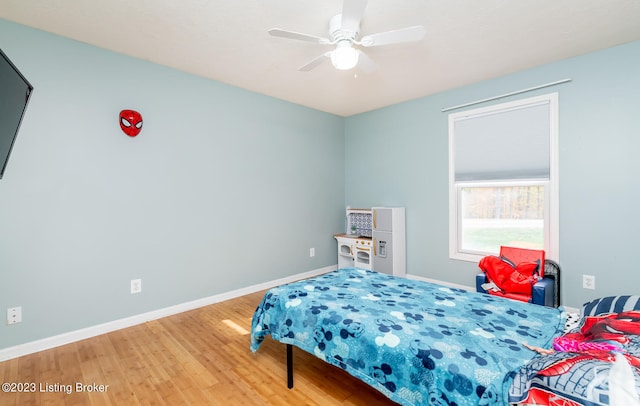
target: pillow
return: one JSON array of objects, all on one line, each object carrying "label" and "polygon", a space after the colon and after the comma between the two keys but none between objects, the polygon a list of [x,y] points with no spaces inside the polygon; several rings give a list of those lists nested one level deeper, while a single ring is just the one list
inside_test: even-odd
[{"label": "pillow", "polygon": [[594,316],[611,313],[620,313],[624,311],[636,310],[640,310],[640,296],[636,295],[628,295],[624,296],[610,296],[596,299],[590,302],[584,304],[581,310],[581,316]]}]

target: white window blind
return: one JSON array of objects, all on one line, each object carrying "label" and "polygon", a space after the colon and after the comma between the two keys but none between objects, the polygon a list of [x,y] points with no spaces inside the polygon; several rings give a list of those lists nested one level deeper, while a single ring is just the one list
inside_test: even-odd
[{"label": "white window blind", "polygon": [[470,115],[452,115],[455,135],[453,148],[455,167],[455,182],[466,181],[512,179],[548,179],[550,175],[550,101],[541,101],[496,112],[478,113]]}]

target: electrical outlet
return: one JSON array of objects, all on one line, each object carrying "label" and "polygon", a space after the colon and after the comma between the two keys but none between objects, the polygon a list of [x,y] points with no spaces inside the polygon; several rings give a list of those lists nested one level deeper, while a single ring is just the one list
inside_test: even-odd
[{"label": "electrical outlet", "polygon": [[131,290],[131,294],[141,293],[141,279],[133,279],[135,280],[131,280],[130,288]]},{"label": "electrical outlet", "polygon": [[583,288],[588,289],[594,290],[595,288],[595,276],[589,275],[583,275]]},{"label": "electrical outlet", "polygon": [[8,308],[7,311],[7,324],[9,325],[18,323],[22,322],[22,310],[20,306],[18,307]]},{"label": "electrical outlet", "polygon": [[315,248],[310,248],[309,253],[309,257],[314,257],[315,255]]}]

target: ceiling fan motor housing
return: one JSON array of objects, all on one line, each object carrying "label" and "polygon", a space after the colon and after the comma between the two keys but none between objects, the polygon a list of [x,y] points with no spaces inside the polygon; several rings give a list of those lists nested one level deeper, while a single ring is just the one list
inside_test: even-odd
[{"label": "ceiling fan motor housing", "polygon": [[360,27],[358,23],[356,31],[342,31],[342,15],[338,14],[331,18],[329,22],[329,31],[332,41],[335,43],[346,40],[352,42],[356,40],[359,34]]}]

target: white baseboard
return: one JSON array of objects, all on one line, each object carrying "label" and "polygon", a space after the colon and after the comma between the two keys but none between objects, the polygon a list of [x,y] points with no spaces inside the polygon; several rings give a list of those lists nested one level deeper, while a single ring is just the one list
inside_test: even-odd
[{"label": "white baseboard", "polygon": [[11,347],[0,349],[0,362],[78,341],[121,329],[191,310],[274,287],[299,280],[317,276],[334,270],[338,267],[334,265],[299,274],[246,287],[200,299],[137,315],[81,329]]}]

